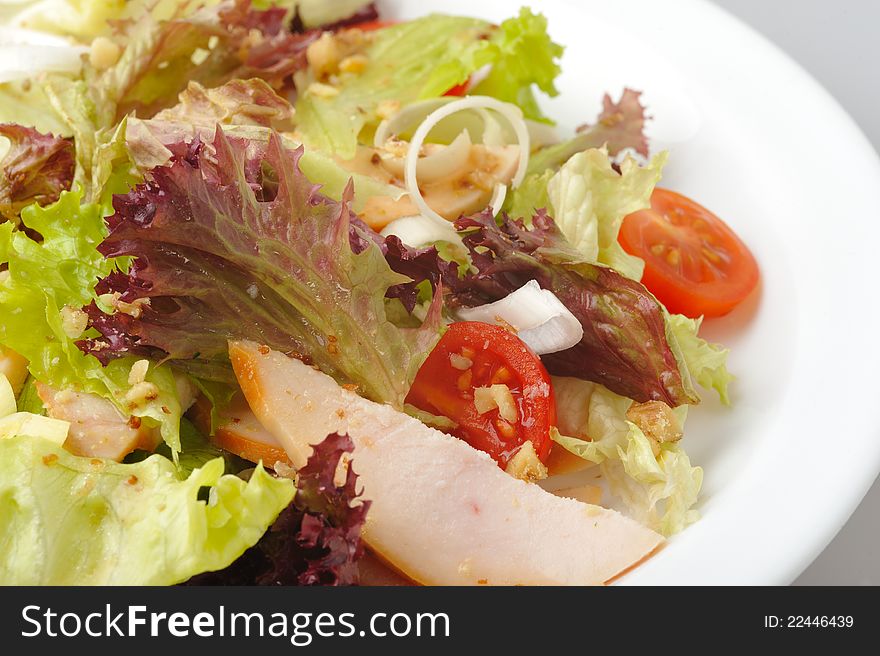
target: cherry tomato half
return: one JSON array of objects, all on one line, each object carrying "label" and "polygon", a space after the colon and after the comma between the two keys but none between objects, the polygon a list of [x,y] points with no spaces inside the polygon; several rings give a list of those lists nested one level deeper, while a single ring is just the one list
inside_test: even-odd
[{"label": "cherry tomato half", "polygon": [[[546,461],[551,445],[549,430],[556,422],[556,409],[549,374],[539,359],[518,337],[501,327],[479,322],[458,322],[451,325],[420,368],[406,401],[422,410],[447,417],[458,424],[453,434],[490,455],[503,467],[525,441],[531,441],[540,460]],[[516,418],[512,421],[503,418],[497,407],[480,414],[474,404],[475,388],[495,385],[507,385],[516,405]]]},{"label": "cherry tomato half", "polygon": [[645,260],[646,264],[642,282],[671,312],[683,314],[693,318],[700,316],[715,317],[726,314],[747,297],[757,284],[760,274],[755,259],[747,247],[726,223],[701,205],[678,193],[658,188],[653,192],[650,209],[638,211],[625,217],[618,238],[624,250]]}]

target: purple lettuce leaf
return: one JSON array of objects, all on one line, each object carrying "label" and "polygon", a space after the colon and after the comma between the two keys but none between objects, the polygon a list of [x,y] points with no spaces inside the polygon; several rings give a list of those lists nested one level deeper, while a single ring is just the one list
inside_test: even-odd
[{"label": "purple lettuce leaf", "polygon": [[119,61],[109,69],[95,74],[88,81],[89,92],[100,114],[100,123],[114,124],[133,111],[140,118],[149,118],[163,108],[175,104],[177,96],[192,81],[209,88],[219,86],[230,80],[257,78],[264,80],[275,89],[288,85],[293,74],[307,65],[306,52],[308,45],[320,36],[320,32],[293,33],[286,23],[286,8],[276,7],[260,10],[254,8],[249,0],[226,0],[214,6],[204,7],[192,13],[185,4],[167,20],[158,21],[148,13],[137,20],[116,21],[113,38],[124,49]]},{"label": "purple lettuce leaf", "polygon": [[337,486],[335,480],[339,461],[353,451],[353,444],[347,436],[332,434],[316,446],[306,465],[297,472],[295,497],[258,543],[225,569],[201,574],[189,580],[186,585],[301,585],[344,586],[358,584],[358,562],[364,553],[361,532],[370,505],[369,501],[359,500],[356,491],[357,474],[347,465],[344,485]]},{"label": "purple lettuce leaf", "polygon": [[640,402],[659,400],[672,406],[699,403],[688,378],[682,375],[674,353],[667,340],[663,310],[656,300],[639,282],[626,278],[610,268],[585,262],[567,242],[552,219],[543,211],[534,216],[531,230],[521,221],[504,217],[499,226],[488,213],[459,219],[456,229],[471,231],[464,239],[478,272],[466,278],[452,294],[453,304],[472,306],[498,300],[534,278],[542,288],[552,291],[583,325],[584,337],[578,345],[561,352],[543,356],[542,360],[552,374],[576,377],[600,383],[612,391]]},{"label": "purple lettuce leaf", "polygon": [[603,98],[603,109],[599,116],[595,125],[585,124],[576,129],[579,134],[588,134],[600,145],[605,144],[611,154],[615,154],[630,148],[645,157],[649,156],[649,148],[644,129],[647,118],[644,107],[641,102],[641,92],[625,88],[619,101],[614,102],[608,93]]},{"label": "purple lettuce leaf", "polygon": [[590,148],[606,147],[611,156],[615,157],[626,150],[632,150],[647,158],[649,152],[649,147],[644,128],[647,117],[640,99],[641,92],[626,88],[618,102],[613,102],[607,93],[603,99],[603,109],[594,125],[585,124],[579,127],[578,132],[572,139],[541,149],[529,159],[528,174],[540,174],[549,169],[557,169],[574,155]]},{"label": "purple lettuce leaf", "polygon": [[444,286],[458,289],[458,264],[442,258],[435,246],[420,248],[414,248],[404,244],[396,235],[388,235],[381,244],[387,262],[392,270],[411,279],[411,281],[399,284],[389,288],[386,294],[386,298],[398,298],[408,312],[412,312],[417,302],[419,284],[425,281],[429,282],[435,295],[442,295]]},{"label": "purple lettuce leaf", "polygon": [[98,250],[108,258],[127,256],[135,258],[128,274],[114,273],[98,283],[99,294],[114,294],[120,311],[105,316],[95,305],[89,309],[91,324],[102,336],[81,342],[80,347],[103,361],[129,354],[169,357],[179,366],[205,378],[212,366],[227,371],[227,340],[248,338],[311,362],[343,384],[353,384],[367,397],[401,407],[415,373],[439,336],[440,295],[420,328],[400,328],[386,318],[384,300],[387,289],[409,281],[387,264],[376,236],[354,217],[349,206],[351,189],[339,203],[322,197],[297,166],[303,151],[286,149],[274,131],[267,144],[229,137],[218,128],[211,143],[181,143],[171,148],[171,165],[149,171],[145,183],[114,199],[115,214],[106,220],[111,231]]},{"label": "purple lettuce leaf", "polygon": [[70,140],[39,132],[32,128],[10,123],[0,123],[0,136],[7,138],[10,143],[8,151],[0,161],[0,217],[16,222],[22,208],[33,203],[45,206],[59,199],[61,191],[70,189],[74,174],[74,147]]}]

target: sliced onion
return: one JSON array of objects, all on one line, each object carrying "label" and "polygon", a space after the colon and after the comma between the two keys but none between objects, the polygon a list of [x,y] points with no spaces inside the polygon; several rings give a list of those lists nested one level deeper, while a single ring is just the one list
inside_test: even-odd
[{"label": "sliced onion", "polygon": [[73,46],[52,46],[21,44],[0,46],[0,82],[5,82],[22,79],[28,79],[41,72],[57,72],[78,73],[82,66],[81,54],[88,51],[84,48]]},{"label": "sliced onion", "polygon": [[495,216],[500,212],[506,197],[507,190],[507,186],[501,183],[497,183],[494,190],[492,199],[491,199],[489,207],[491,208],[493,216]]},{"label": "sliced onion", "polygon": [[[464,169],[470,155],[472,143],[468,131],[463,131],[449,146],[439,146],[436,151],[418,160],[417,167],[417,173],[419,180],[423,183],[430,183],[449,178],[458,171]],[[405,160],[397,157],[382,158],[382,165],[390,172],[399,177],[404,177]]]},{"label": "sliced onion", "polygon": [[381,236],[386,237],[390,235],[395,235],[405,244],[415,249],[441,241],[463,244],[460,237],[451,224],[445,220],[437,221],[431,218],[419,215],[398,218],[387,225],[381,232]]},{"label": "sliced onion", "polygon": [[542,289],[535,280],[531,280],[523,286],[498,301],[478,307],[457,309],[456,314],[461,320],[476,321],[513,327],[517,332],[518,337],[538,355],[548,354],[568,349],[580,342],[583,337],[583,327],[576,317],[566,308],[552,292]]},{"label": "sliced onion", "polygon": [[409,104],[398,112],[391,118],[383,120],[378,126],[374,135],[374,147],[383,148],[386,142],[392,137],[403,133],[415,126],[436,109],[453,101],[452,97],[442,97]]},{"label": "sliced onion", "polygon": [[484,108],[480,107],[475,110],[483,121],[484,127],[481,139],[482,143],[487,146],[506,146],[508,141],[505,136],[503,127],[491,113]]},{"label": "sliced onion", "polygon": [[514,105],[502,102],[494,98],[482,96],[469,96],[448,103],[429,114],[416,130],[410,142],[405,160],[404,179],[407,192],[421,213],[441,221],[445,219],[428,205],[420,191],[417,176],[417,166],[420,150],[428,134],[439,122],[456,113],[467,110],[481,108],[494,110],[505,117],[515,132],[520,150],[520,155],[517,170],[511,183],[513,187],[517,187],[525,177],[529,155],[529,134],[520,109]]},{"label": "sliced onion", "polygon": [[[393,116],[380,122],[374,134],[374,147],[382,148],[390,138],[402,135],[414,129],[433,111],[457,99],[453,97],[442,97],[413,103],[406,106]],[[480,107],[474,110],[475,116],[482,124],[482,131],[476,121],[468,120],[453,122],[451,126],[443,125],[440,129],[448,139],[449,131],[448,127],[452,127],[452,134],[459,134],[464,130],[471,132],[473,138],[478,138],[486,146],[505,146],[515,137],[515,133],[503,126],[487,109]],[[526,120],[532,140],[537,136],[539,145],[558,142],[552,127]],[[553,137],[549,142],[547,139],[548,131]],[[530,124],[537,126],[533,129]]]}]

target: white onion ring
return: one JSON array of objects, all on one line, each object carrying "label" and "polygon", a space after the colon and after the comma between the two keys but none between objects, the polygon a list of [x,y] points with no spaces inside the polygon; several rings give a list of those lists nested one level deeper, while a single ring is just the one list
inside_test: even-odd
[{"label": "white onion ring", "polygon": [[[516,134],[520,155],[517,170],[510,184],[515,188],[524,180],[528,164],[530,137],[520,109],[515,106],[490,97],[480,96],[468,96],[451,102],[440,107],[427,116],[414,133],[406,154],[404,174],[405,186],[410,197],[421,213],[438,221],[447,221],[429,206],[422,195],[418,185],[417,168],[419,152],[430,131],[442,120],[460,111],[481,108],[494,110],[506,118]],[[499,197],[500,193],[496,187],[495,198]],[[497,208],[493,204],[493,211]]]},{"label": "white onion ring", "polygon": [[[423,182],[430,183],[449,177],[458,170],[463,169],[469,157],[472,144],[468,132],[464,131],[449,145],[441,148],[436,152],[419,159],[417,165],[417,175]],[[405,160],[397,157],[382,158],[382,164],[388,171],[401,178],[404,176]]]},{"label": "white onion ring", "polygon": [[508,186],[501,183],[497,183],[493,192],[493,196],[490,202],[489,206],[492,211],[493,216],[495,216],[500,212],[506,197]]},{"label": "white onion ring", "polygon": [[380,122],[374,135],[373,143],[375,148],[383,148],[388,139],[403,132],[416,122],[419,118],[423,119],[436,109],[452,101],[450,97],[442,97],[413,103],[403,108],[391,117]]}]

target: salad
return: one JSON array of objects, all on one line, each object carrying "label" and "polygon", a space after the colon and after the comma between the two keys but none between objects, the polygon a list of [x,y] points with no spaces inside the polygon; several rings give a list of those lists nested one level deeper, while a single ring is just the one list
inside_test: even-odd
[{"label": "salad", "polygon": [[602,112],[568,135],[541,108],[540,97],[555,95],[563,48],[551,39],[544,16],[524,7],[500,24],[441,13],[399,23],[362,0],[15,0],[0,5],[0,391],[0,584],[203,584],[332,585],[369,584],[603,584],[649,556],[695,520],[703,474],[685,453],[685,416],[708,394],[728,404],[727,350],[700,337],[701,321],[728,313],[755,289],[760,274],[750,251],[723,221],[693,200],[657,185],[675,155],[652,151],[643,131],[648,118],[639,91],[604,97]]}]

